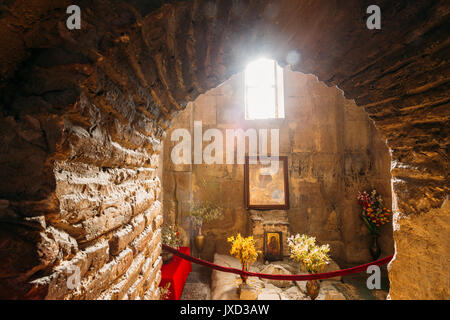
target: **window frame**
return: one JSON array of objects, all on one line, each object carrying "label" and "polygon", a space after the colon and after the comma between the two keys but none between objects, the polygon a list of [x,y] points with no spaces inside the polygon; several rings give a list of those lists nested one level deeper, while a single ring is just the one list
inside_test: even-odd
[{"label": "window frame", "polygon": [[260,88],[260,87],[252,85],[247,84],[247,78],[246,74],[247,70],[244,71],[244,94],[245,120],[251,121],[258,120],[283,119],[285,118],[284,107],[284,71],[282,67],[278,65],[277,60],[267,59],[273,64],[274,72],[274,78],[273,85],[271,85],[269,89],[274,90],[275,101],[274,102],[274,117],[260,118],[251,118],[249,114],[248,89],[251,88]]}]

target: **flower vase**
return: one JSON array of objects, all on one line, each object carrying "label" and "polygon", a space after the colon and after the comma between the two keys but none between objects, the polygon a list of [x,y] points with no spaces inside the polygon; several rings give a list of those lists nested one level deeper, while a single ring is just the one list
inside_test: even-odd
[{"label": "flower vase", "polygon": [[378,235],[374,234],[372,234],[371,241],[369,249],[371,255],[373,259],[373,260],[377,260],[380,257],[381,253],[381,249],[379,245],[378,239]]},{"label": "flower vase", "polygon": [[201,226],[197,235],[194,240],[194,242],[196,249],[198,253],[199,259],[204,246],[204,235],[203,237]]},{"label": "flower vase", "polygon": [[163,264],[167,264],[171,262],[173,258],[174,254],[166,251],[163,251],[161,255],[162,255],[162,258]]},{"label": "flower vase", "polygon": [[320,281],[318,280],[308,280],[306,284],[307,295],[312,299],[310,300],[315,300],[319,293],[320,289]]},{"label": "flower vase", "polygon": [[[240,275],[242,282],[243,285],[247,284],[247,282],[248,276],[246,275]],[[242,269],[242,271],[245,271],[243,272],[247,271],[247,267],[245,266],[243,266]]]}]

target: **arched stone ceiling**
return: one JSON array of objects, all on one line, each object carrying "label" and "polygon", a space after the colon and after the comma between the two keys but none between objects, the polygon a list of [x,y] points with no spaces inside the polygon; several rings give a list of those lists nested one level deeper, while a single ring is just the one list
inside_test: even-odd
[{"label": "arched stone ceiling", "polygon": [[[82,11],[82,29],[71,31],[65,27],[66,8],[72,1],[39,1],[11,0],[1,5],[0,56],[0,103],[3,116],[23,117],[27,114],[44,114],[52,139],[41,159],[45,183],[30,190],[8,184],[0,192],[13,198],[20,194],[19,200],[31,201],[20,205],[29,210],[54,210],[47,202],[54,189],[51,160],[84,157],[86,148],[103,155],[107,150],[97,145],[78,147],[77,152],[67,146],[77,144],[67,133],[67,120],[92,127],[92,119],[97,116],[83,111],[83,99],[87,99],[99,107],[103,115],[96,120],[108,129],[112,138],[131,149],[144,146],[147,156],[154,152],[151,140],[160,138],[177,112],[200,94],[218,85],[233,74],[242,70],[248,61],[261,54],[268,54],[284,66],[288,52],[294,50],[302,56],[292,69],[315,75],[328,85],[336,85],[351,99],[365,109],[387,141],[392,153],[393,189],[397,195],[396,210],[397,218],[414,214],[419,215],[441,207],[449,192],[449,91],[450,85],[449,56],[450,4],[446,1],[427,0],[403,1],[328,1],[248,0],[178,1],[159,7],[159,3],[147,6],[141,1],[78,1]],[[365,9],[372,4],[380,5],[382,12],[382,30],[367,30]],[[107,166],[134,164],[132,155],[121,155],[118,150],[113,157],[98,163]]]},{"label": "arched stone ceiling", "polygon": [[[408,190],[422,194],[424,186],[429,194],[424,209],[441,205],[446,191],[435,187],[446,180],[448,172],[448,154],[449,50],[449,5],[444,1],[376,1],[382,9],[382,30],[368,30],[365,25],[367,1],[223,1],[182,1],[166,5],[143,16],[129,4],[113,1],[81,1],[83,28],[79,31],[70,31],[65,28],[65,8],[68,1],[35,1],[31,5],[25,1],[15,1],[3,5],[2,22],[7,28],[2,29],[1,76],[3,88],[16,69],[36,56],[36,50],[42,56],[52,53],[51,47],[58,46],[78,57],[73,61],[59,61],[73,67],[76,59],[87,65],[85,71],[75,70],[82,83],[88,69],[100,70],[119,89],[130,94],[141,116],[158,120],[161,127],[165,129],[176,112],[201,93],[216,86],[244,67],[247,62],[255,56],[264,53],[276,58],[281,64],[286,64],[286,55],[291,50],[298,52],[302,58],[292,69],[314,74],[328,85],[335,85],[344,91],[346,97],[355,100],[359,106],[364,107],[386,138],[393,153],[395,177],[421,186],[420,191]],[[423,211],[418,203],[400,203],[401,211],[407,213]],[[130,1],[138,7],[138,1]]]}]

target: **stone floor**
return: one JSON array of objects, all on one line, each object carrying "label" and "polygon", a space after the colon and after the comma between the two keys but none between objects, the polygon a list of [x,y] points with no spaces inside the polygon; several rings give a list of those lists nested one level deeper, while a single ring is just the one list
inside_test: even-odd
[{"label": "stone floor", "polygon": [[189,275],[186,281],[181,298],[181,300],[211,300],[211,270],[207,268],[194,264],[192,264],[192,271]]},{"label": "stone floor", "polygon": [[[213,271],[197,265],[193,265],[193,270],[187,280],[181,299],[186,300],[236,300],[240,299],[238,292],[240,281],[239,276],[228,273]],[[382,277],[382,290],[369,290],[366,285],[367,275],[363,273],[321,281],[319,296],[315,300],[385,300],[388,292],[388,281],[386,276]],[[254,278],[248,278],[248,290],[242,293],[244,299],[273,300],[311,300],[306,294],[306,282],[277,281]],[[252,265],[250,271],[257,272],[279,274],[303,274],[297,264],[287,260],[267,264],[257,263]],[[214,263],[228,267],[239,268],[239,261],[231,256],[215,254]],[[333,262],[325,272],[341,269]]]}]

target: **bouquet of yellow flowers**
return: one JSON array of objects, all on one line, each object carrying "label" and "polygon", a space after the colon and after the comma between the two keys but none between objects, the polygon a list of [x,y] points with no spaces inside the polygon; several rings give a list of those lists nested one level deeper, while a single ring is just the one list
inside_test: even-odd
[{"label": "bouquet of yellow flowers", "polygon": [[[255,242],[253,237],[251,236],[245,238],[239,233],[236,237],[232,236],[227,239],[228,242],[232,243],[232,248],[231,246],[230,254],[240,260],[242,267],[242,271],[247,271],[250,264],[257,260],[258,252],[255,248]],[[247,277],[241,276],[244,283],[246,282]]]},{"label": "bouquet of yellow flowers", "polygon": [[309,273],[317,273],[323,270],[324,266],[329,263],[330,258],[328,254],[330,250],[330,248],[328,244],[320,246],[316,245],[316,241],[315,237],[309,237],[306,235],[301,235],[297,234],[297,235],[289,237],[287,241],[291,253],[290,258],[295,261],[301,263],[304,267]]}]

